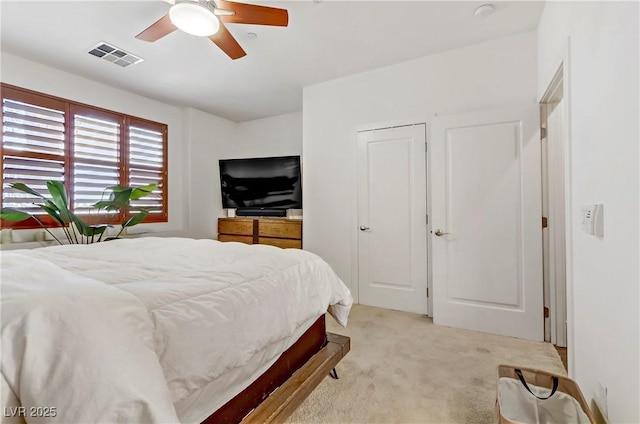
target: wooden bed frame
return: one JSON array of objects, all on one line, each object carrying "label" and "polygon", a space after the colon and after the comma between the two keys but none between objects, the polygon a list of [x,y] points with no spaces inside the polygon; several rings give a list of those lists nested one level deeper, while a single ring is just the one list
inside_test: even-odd
[{"label": "wooden bed frame", "polygon": [[203,424],[271,423],[281,422],[293,412],[350,350],[350,338],[326,332],[325,315],[322,315],[290,348],[286,350],[274,364],[252,384],[203,421]]}]

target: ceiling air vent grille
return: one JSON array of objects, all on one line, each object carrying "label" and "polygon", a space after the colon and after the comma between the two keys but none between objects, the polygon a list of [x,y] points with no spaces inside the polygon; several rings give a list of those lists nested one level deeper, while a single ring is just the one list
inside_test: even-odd
[{"label": "ceiling air vent grille", "polygon": [[103,59],[120,66],[125,67],[137,64],[143,61],[141,57],[134,55],[114,46],[104,42],[100,42],[93,47],[88,53],[92,55]]}]

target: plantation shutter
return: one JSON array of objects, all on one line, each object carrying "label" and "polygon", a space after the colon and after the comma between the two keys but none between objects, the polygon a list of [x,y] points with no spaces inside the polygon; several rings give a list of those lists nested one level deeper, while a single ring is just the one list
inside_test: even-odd
[{"label": "plantation shutter", "polygon": [[[134,206],[152,209],[144,222],[168,222],[167,186],[167,125],[103,109],[0,83],[1,113],[0,166],[2,170],[2,183],[0,187],[0,199],[3,207],[16,209],[33,214],[46,226],[56,226],[56,222],[33,203],[41,203],[38,197],[7,187],[13,183],[23,183],[49,198],[46,182],[51,180],[63,182],[67,192],[70,209],[81,216],[89,224],[121,224],[129,215],[128,211],[115,212],[97,211],[92,205],[110,195],[105,189],[112,186],[128,186],[137,187],[155,183],[159,187],[150,195],[132,202]],[[33,219],[20,222],[0,221],[3,228],[36,228],[40,225]]]},{"label": "plantation shutter", "polygon": [[[110,186],[121,185],[121,160],[120,143],[123,117],[119,115],[83,107],[72,107],[73,131],[71,141],[73,156],[73,211],[78,214],[97,213],[96,209],[90,207],[95,203],[101,200],[106,200],[109,193],[105,193],[105,189]],[[113,216],[116,220],[121,217]],[[101,214],[109,212],[101,211]]]},{"label": "plantation shutter", "polygon": [[137,119],[129,119],[128,148],[129,157],[128,162],[128,171],[129,179],[127,185],[135,187],[151,184],[157,184],[159,188],[149,195],[138,200],[130,202],[132,205],[152,209],[145,221],[155,221],[166,220],[167,209],[166,176],[166,126]]},{"label": "plantation shutter", "polygon": [[65,182],[65,106],[64,102],[7,88],[2,89],[2,206],[22,210],[40,215],[44,224],[52,224],[48,216],[32,203],[40,201],[37,197],[7,187],[12,183],[24,183],[47,197],[46,181],[53,180]]}]

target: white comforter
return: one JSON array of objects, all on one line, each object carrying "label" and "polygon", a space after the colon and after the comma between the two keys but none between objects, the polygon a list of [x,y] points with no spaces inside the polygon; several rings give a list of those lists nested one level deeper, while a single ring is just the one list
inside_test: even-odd
[{"label": "white comforter", "polygon": [[[20,400],[27,421],[88,422],[178,422],[174,405],[185,400],[229,371],[242,366],[255,356],[273,351],[269,347],[291,337],[303,325],[328,309],[338,321],[345,326],[352,299],[349,291],[325,262],[309,252],[258,245],[251,246],[208,240],[141,238],[83,246],[65,246],[2,253],[2,349],[3,403],[13,396]],[[46,407],[55,407],[55,418],[39,417]]]}]

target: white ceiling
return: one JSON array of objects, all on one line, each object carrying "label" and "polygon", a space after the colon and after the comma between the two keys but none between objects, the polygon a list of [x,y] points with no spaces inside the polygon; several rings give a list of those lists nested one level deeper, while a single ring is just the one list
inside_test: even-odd
[{"label": "white ceiling", "polygon": [[[473,15],[474,9],[487,1],[246,1],[250,3],[286,8],[289,12],[289,26],[285,28],[237,24],[226,25],[247,52],[247,57],[232,61],[206,38],[198,38],[178,31],[154,43],[147,43],[133,37],[168,11],[170,5],[160,1],[4,1],[0,2],[2,50],[107,84],[175,105],[194,107],[234,121],[242,121],[302,110],[302,88],[308,85],[475,43],[535,29],[545,3],[520,1],[494,2],[495,13],[480,20]],[[140,65],[122,68],[88,54],[88,50],[101,40],[146,59]],[[252,31],[259,36],[252,40],[246,35]]]}]

